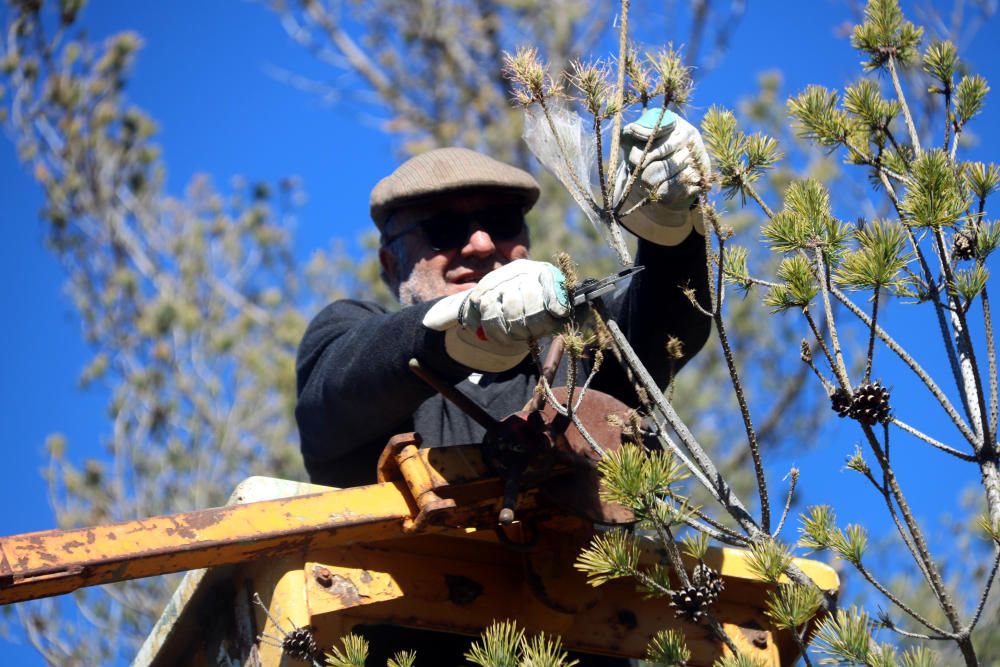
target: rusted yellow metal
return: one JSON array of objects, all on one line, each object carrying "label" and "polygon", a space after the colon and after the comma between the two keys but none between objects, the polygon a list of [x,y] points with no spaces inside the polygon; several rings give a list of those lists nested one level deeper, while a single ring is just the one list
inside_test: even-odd
[{"label": "rusted yellow metal", "polygon": [[[460,635],[477,635],[494,619],[515,617],[528,632],[558,633],[568,648],[585,654],[641,657],[652,634],[667,627],[682,630],[694,655],[691,665],[709,665],[725,649],[704,627],[680,622],[663,599],[643,599],[631,582],[614,582],[595,589],[571,565],[593,534],[592,522],[566,514],[541,487],[524,489],[517,503],[518,522],[498,531],[497,518],[503,495],[502,482],[487,470],[477,446],[418,450],[419,440],[413,433],[394,438],[380,462],[379,484],[342,490],[286,487],[307,494],[280,498],[269,492],[258,502],[79,530],[42,532],[0,539],[0,604],[62,593],[84,586],[197,568],[213,568],[187,577],[136,661],[136,666],[237,664],[266,666],[292,664],[275,644],[291,627],[311,625],[321,645],[330,645],[358,624],[387,624]],[[704,560],[720,572],[726,587],[712,610],[740,647],[765,665],[790,665],[798,652],[790,636],[773,628],[762,609],[768,586],[753,575],[742,551],[712,550]],[[825,591],[836,592],[839,582],[834,571],[819,563],[800,559],[798,565]],[[651,541],[642,556],[650,564],[663,558]],[[571,469],[552,468],[541,485],[571,474]]]},{"label": "rusted yellow metal", "polygon": [[399,535],[403,522],[412,518],[411,501],[404,483],[394,482],[298,497],[212,509],[75,530],[53,530],[0,538],[0,604],[61,594],[87,586],[295,553],[310,545],[332,545],[373,541]]}]

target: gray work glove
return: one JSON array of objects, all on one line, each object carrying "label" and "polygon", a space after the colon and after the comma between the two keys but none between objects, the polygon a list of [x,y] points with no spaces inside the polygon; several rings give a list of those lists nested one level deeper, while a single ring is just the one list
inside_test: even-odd
[{"label": "gray work glove", "polygon": [[[712,168],[698,129],[667,109],[658,125],[661,109],[649,109],[636,121],[627,125],[622,132],[622,146],[626,156],[616,174],[614,201],[618,202],[632,173],[638,170],[638,176],[621,210],[623,214],[633,208],[632,212],[620,218],[621,224],[638,236],[659,245],[677,245],[687,238],[692,229],[704,235],[701,213],[692,207],[696,201],[702,176],[708,176]],[[647,139],[654,134],[653,142],[641,165],[640,161]],[[651,198],[655,200],[633,209],[640,202]]]},{"label": "gray work glove", "polygon": [[499,372],[516,366],[529,352],[528,341],[550,335],[560,328],[571,310],[564,284],[565,278],[560,270],[551,263],[520,259],[503,266],[487,274],[470,290],[442,298],[428,311],[423,320],[424,327],[445,332],[445,348],[450,357],[468,367],[484,372]]}]

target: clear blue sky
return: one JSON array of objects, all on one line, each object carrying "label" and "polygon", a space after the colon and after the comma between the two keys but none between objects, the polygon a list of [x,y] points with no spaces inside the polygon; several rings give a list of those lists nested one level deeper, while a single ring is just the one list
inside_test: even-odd
[{"label": "clear blue sky", "polygon": [[[268,76],[267,67],[276,66],[307,75],[327,73],[287,38],[276,18],[260,4],[233,0],[176,0],[169,2],[92,0],[81,20],[95,40],[127,28],[139,32],[145,41],[128,92],[132,101],[150,112],[160,125],[159,139],[167,161],[169,190],[179,195],[192,175],[206,172],[223,189],[234,174],[267,181],[298,174],[309,199],[299,212],[296,248],[301,259],[334,237],[352,239],[368,227],[367,191],[397,163],[391,140],[379,131],[373,109],[346,105],[331,107]],[[47,433],[66,433],[73,457],[99,456],[106,427],[104,395],[78,390],[76,380],[89,355],[70,304],[61,291],[65,274],[42,245],[41,192],[18,162],[10,140],[0,140],[0,221],[6,231],[0,249],[0,350],[0,442],[7,460],[0,470],[0,535],[39,530],[54,525],[40,471],[46,463],[42,446]],[[720,66],[699,79],[691,116],[695,122],[712,103],[730,105],[755,91],[757,73],[778,68],[784,72],[786,93],[814,82],[838,88],[857,76],[857,57],[844,36],[834,30],[850,19],[848,3],[831,0],[792,3],[764,0],[751,3]],[[819,498],[835,483],[841,485],[841,515],[859,519],[876,498],[839,467],[858,436],[827,433],[836,446],[822,447],[798,461],[806,473],[802,481],[811,498]],[[959,480],[950,463],[937,456],[933,473],[902,463],[904,483],[914,495],[918,511],[931,523],[941,500],[928,479],[944,485],[950,498]],[[983,28],[963,56],[998,86],[1000,65],[986,38],[996,34],[997,21]],[[996,157],[1000,131],[993,122],[975,127],[983,141],[972,154],[981,160]],[[42,664],[30,649],[5,642],[0,643],[0,663],[12,665]],[[924,332],[892,313],[905,338],[919,348]],[[988,99],[986,117],[996,119],[995,94]],[[860,213],[846,206],[836,214],[848,220]],[[914,397],[912,406],[922,405],[923,398]],[[951,437],[943,425],[937,435]],[[810,477],[810,470],[827,470]]]}]

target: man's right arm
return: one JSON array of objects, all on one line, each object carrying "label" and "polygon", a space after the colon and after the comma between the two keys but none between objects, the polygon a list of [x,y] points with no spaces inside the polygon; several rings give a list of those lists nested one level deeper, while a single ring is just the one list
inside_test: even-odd
[{"label": "man's right arm", "polygon": [[444,350],[444,334],[424,328],[420,323],[433,302],[411,306],[390,314],[375,303],[345,300],[328,305],[310,324],[300,345],[297,358],[297,400],[296,415],[304,457],[310,470],[327,465],[362,446],[382,446],[389,435],[409,429],[409,421],[417,407],[435,392],[409,371],[408,360],[416,357],[443,376],[457,382],[468,375],[469,369],[451,360]]}]

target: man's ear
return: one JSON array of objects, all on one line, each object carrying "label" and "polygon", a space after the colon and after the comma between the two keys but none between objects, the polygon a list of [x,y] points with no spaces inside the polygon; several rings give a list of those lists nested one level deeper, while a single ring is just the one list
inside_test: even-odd
[{"label": "man's ear", "polygon": [[400,281],[398,258],[390,251],[385,247],[380,247],[378,254],[381,267],[381,275],[382,279],[393,294],[398,293],[399,279]]}]

